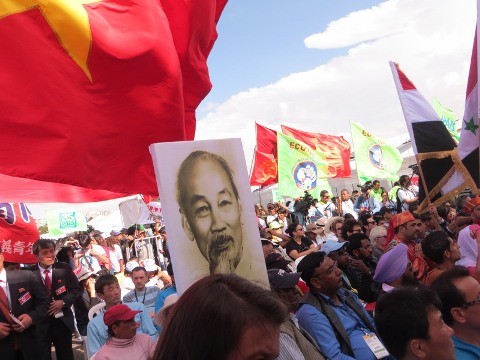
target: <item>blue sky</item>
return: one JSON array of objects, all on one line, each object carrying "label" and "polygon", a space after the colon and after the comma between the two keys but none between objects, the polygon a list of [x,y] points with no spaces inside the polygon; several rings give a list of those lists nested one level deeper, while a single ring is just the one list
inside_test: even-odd
[{"label": "blue sky", "polygon": [[408,133],[388,62],[396,61],[427,100],[437,99],[461,118],[463,114],[465,92],[476,17],[476,0],[434,0],[338,1],[295,1],[272,1],[236,0],[228,3],[218,25],[219,37],[209,58],[209,66],[213,89],[198,109],[196,140],[241,137],[247,162],[249,167],[255,144],[255,121],[278,131],[283,124],[302,130],[342,136],[350,140],[349,121],[358,122],[374,135],[385,140]]},{"label": "blue sky", "polygon": [[269,84],[293,72],[305,71],[324,63],[333,57],[346,54],[347,48],[322,50],[306,48],[304,41],[306,37],[325,28],[329,22],[354,11],[376,5],[379,1],[366,0],[330,1],[300,0],[295,2],[283,0],[230,0],[225,9],[218,25],[219,37],[210,55],[208,62],[213,89],[200,107],[199,112],[200,118],[208,102],[218,103],[225,101],[232,95],[240,91]]}]

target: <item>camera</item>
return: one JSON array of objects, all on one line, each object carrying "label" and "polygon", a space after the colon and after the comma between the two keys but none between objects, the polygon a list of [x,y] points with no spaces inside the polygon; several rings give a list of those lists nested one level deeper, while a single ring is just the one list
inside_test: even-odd
[{"label": "camera", "polygon": [[413,174],[418,176],[419,174],[419,169],[418,164],[412,164],[407,167],[411,169]]}]

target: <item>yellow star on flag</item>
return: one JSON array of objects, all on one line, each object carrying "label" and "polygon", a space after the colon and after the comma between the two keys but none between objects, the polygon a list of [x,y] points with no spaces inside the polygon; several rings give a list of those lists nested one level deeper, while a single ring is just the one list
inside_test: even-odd
[{"label": "yellow star on flag", "polygon": [[0,0],[0,19],[16,14],[38,8],[57,37],[60,43],[65,50],[86,75],[90,81],[92,80],[90,72],[87,65],[88,57],[91,46],[92,38],[88,15],[83,5],[98,2],[102,0]]}]

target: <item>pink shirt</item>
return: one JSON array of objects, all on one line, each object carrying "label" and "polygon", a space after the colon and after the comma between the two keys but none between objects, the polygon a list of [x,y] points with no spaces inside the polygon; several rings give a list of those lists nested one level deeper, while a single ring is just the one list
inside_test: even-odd
[{"label": "pink shirt", "polygon": [[152,357],[155,349],[155,344],[149,335],[143,334],[137,334],[131,339],[120,339],[113,337],[109,337],[105,345],[104,344],[95,355],[94,360],[116,360],[120,359],[137,360],[147,360]]}]

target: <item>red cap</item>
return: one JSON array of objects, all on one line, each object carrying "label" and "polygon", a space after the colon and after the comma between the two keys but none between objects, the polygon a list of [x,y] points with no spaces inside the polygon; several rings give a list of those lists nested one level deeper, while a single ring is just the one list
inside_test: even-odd
[{"label": "red cap", "polygon": [[125,321],[130,320],[134,318],[136,314],[140,313],[142,311],[133,310],[125,304],[120,304],[111,307],[105,312],[104,317],[104,323],[108,326],[112,325],[115,321]]}]

